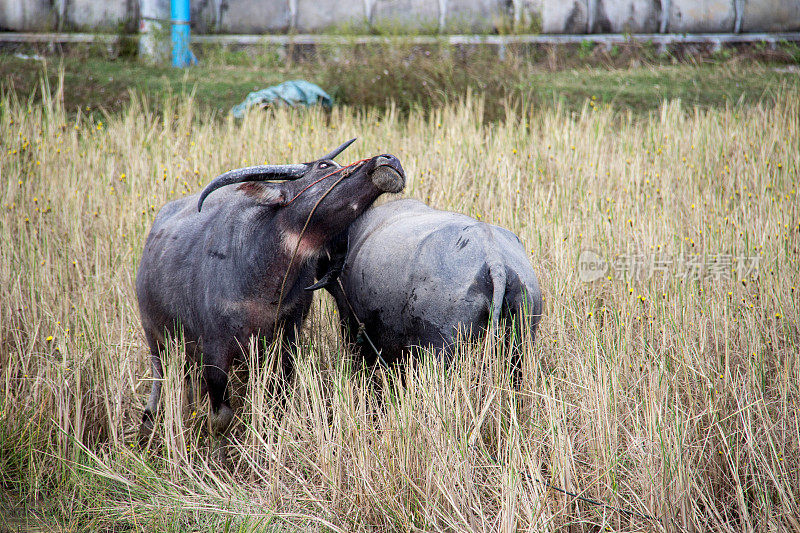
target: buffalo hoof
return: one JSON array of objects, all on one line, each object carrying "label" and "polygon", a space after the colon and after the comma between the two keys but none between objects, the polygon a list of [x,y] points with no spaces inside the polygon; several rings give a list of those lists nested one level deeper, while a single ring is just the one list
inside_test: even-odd
[{"label": "buffalo hoof", "polygon": [[233,411],[229,406],[222,404],[216,412],[213,409],[209,414],[210,433],[213,441],[212,457],[219,465],[226,465],[228,458],[228,444],[227,431],[233,418]]},{"label": "buffalo hoof", "polygon": [[155,421],[153,413],[146,409],[143,414],[142,421],[139,430],[137,440],[140,448],[145,448],[149,446],[153,434]]},{"label": "buffalo hoof", "polygon": [[227,437],[223,436],[217,436],[213,441],[211,455],[212,460],[218,467],[225,468],[229,468],[229,445]]}]

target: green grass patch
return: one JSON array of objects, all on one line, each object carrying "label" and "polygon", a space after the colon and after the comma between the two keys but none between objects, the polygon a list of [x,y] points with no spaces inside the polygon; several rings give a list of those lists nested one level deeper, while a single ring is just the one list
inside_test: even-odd
[{"label": "green grass patch", "polygon": [[[54,88],[61,67],[64,72],[64,104],[67,111],[116,112],[124,108],[134,93],[144,95],[149,101],[160,102],[164,95],[193,95],[200,107],[224,114],[250,92],[291,79],[303,78],[316,83],[334,96],[337,102],[356,107],[386,108],[393,104],[405,112],[413,108],[431,109],[461,98],[468,92],[485,98],[485,119],[495,120],[504,116],[505,107],[511,102],[540,106],[564,105],[571,110],[579,110],[591,99],[596,105],[609,104],[638,114],[657,110],[664,100],[680,99],[685,105],[706,108],[723,107],[732,103],[753,104],[774,102],[778,88],[800,86],[799,73],[772,63],[731,61],[690,64],[651,64],[621,68],[601,66],[577,66],[553,69],[535,60],[516,57],[501,61],[491,54],[477,52],[464,56],[442,56],[440,51],[418,50],[386,50],[382,53],[367,52],[355,57],[336,60],[289,63],[280,60],[273,51],[254,56],[245,52],[210,52],[199,66],[181,70],[163,66],[150,66],[134,59],[122,58],[113,61],[96,56],[51,58],[45,61],[25,60],[9,55],[0,55],[0,87],[23,100],[41,101],[37,89],[44,74]],[[578,55],[596,53],[580,48]]]}]

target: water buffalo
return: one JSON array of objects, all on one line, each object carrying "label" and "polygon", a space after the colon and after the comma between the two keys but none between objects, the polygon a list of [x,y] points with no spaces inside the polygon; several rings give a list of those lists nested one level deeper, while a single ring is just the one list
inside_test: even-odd
[{"label": "water buffalo", "polygon": [[[360,216],[345,232],[329,245],[329,257],[319,264],[318,282],[307,289],[314,290],[324,286],[334,297],[347,337],[354,341],[360,324],[385,361],[391,363],[414,346],[431,347],[449,353],[460,329],[475,334],[497,324],[502,319],[516,328],[516,338],[521,339],[519,327],[527,321],[535,333],[542,311],[542,298],[538,281],[519,238],[506,229],[478,221],[465,215],[435,209],[413,199],[403,199],[372,208]],[[378,355],[368,346],[359,349],[369,364],[374,364]]]},{"label": "water buffalo", "polygon": [[355,138],[315,161],[301,164],[256,166],[233,170],[216,177],[200,194],[171,201],[158,212],[147,239],[136,277],[136,290],[143,328],[150,351],[154,381],[140,429],[140,441],[150,437],[160,395],[163,372],[161,356],[167,338],[182,330],[189,360],[202,361],[203,381],[210,397],[210,428],[213,435],[223,435],[232,418],[227,389],[229,367],[254,335],[266,344],[274,340],[277,331],[285,331],[281,364],[284,380],[294,373],[290,346],[310,307],[312,295],[302,289],[314,281],[319,258],[330,239],[340,233],[384,192],[399,192],[404,186],[405,174],[396,156],[383,154],[343,167],[333,161]]}]

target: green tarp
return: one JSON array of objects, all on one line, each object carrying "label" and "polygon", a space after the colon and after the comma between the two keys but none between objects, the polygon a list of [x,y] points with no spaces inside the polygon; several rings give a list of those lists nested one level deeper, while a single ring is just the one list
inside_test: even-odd
[{"label": "green tarp", "polygon": [[230,112],[237,118],[242,118],[248,109],[254,107],[263,108],[269,106],[311,106],[319,104],[326,108],[330,108],[333,102],[331,97],[317,85],[303,80],[295,80],[285,82],[275,86],[249,93],[243,102],[233,107]]}]

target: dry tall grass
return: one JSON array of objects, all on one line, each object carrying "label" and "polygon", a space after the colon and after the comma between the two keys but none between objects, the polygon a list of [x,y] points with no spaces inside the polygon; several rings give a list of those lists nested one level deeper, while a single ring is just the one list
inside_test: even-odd
[{"label": "dry tall grass", "polygon": [[[366,530],[551,531],[571,525],[580,529],[762,531],[800,530],[800,362],[798,352],[800,93],[788,90],[775,106],[696,111],[670,101],[649,118],[635,118],[588,102],[579,115],[552,108],[510,112],[503,123],[483,125],[480,102],[470,100],[426,114],[358,113],[346,108],[335,109],[329,123],[320,113],[285,111],[251,115],[241,123],[199,114],[191,101],[166,101],[163,117],[138,99],[123,113],[102,121],[67,118],[56,97],[37,107],[6,99],[0,109],[0,474],[6,502],[26,502],[47,523],[73,528],[186,531],[233,527],[240,531],[293,528],[342,531]],[[224,169],[259,162],[283,163],[309,160],[355,134],[361,139],[346,155],[351,160],[386,150],[399,156],[410,180],[405,194],[511,228],[527,244],[547,300],[536,347],[527,347],[522,391],[510,393],[504,353],[492,341],[463,347],[455,365],[446,371],[429,356],[402,381],[358,366],[339,343],[332,304],[323,297],[310,318],[295,385],[281,417],[277,403],[265,394],[270,376],[254,370],[238,391],[230,471],[211,464],[203,425],[205,405],[190,413],[183,404],[180,357],[170,352],[157,446],[147,453],[130,448],[149,386],[145,347],[132,287],[135,269],[150,222],[164,201],[196,191]],[[621,254],[658,260],[655,274],[624,280],[627,262],[595,282],[582,282],[577,273],[579,254],[588,248],[611,260]],[[582,502],[543,485],[540,481],[660,519],[655,522]],[[735,259],[758,257],[758,270]],[[698,277],[690,267],[698,261],[708,269]]]}]

